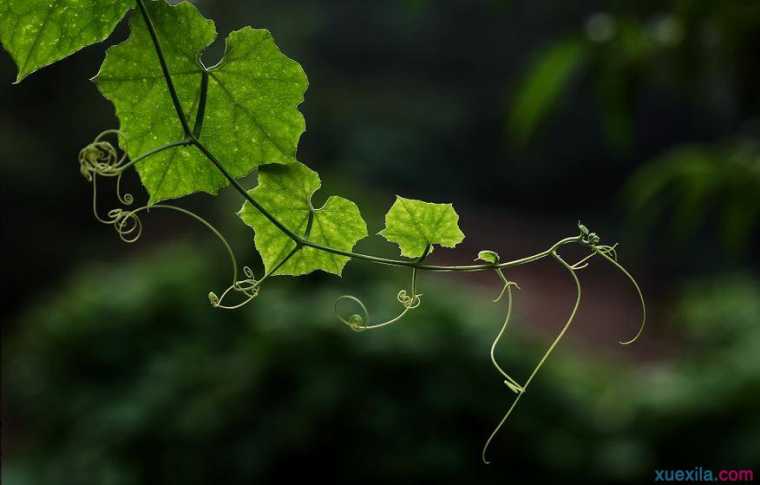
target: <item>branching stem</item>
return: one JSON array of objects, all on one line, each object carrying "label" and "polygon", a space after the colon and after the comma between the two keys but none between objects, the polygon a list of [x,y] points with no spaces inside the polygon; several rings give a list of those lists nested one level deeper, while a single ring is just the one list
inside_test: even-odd
[{"label": "branching stem", "polygon": [[[311,247],[317,250],[383,265],[414,268],[418,270],[442,272],[472,272],[492,270],[496,268],[504,269],[522,265],[546,258],[562,246],[580,242],[581,236],[568,237],[559,241],[546,250],[531,256],[501,263],[497,265],[490,264],[470,265],[427,265],[420,262],[386,258],[350,251],[346,251],[316,243],[295,233],[291,230],[252,197],[240,183],[225,169],[223,165],[198,138],[190,129],[178,96],[154,25],[144,4],[144,0],[136,0],[151,36],[152,41],[160,63],[167,87],[176,111],[186,135],[186,140],[176,143],[187,145],[194,145],[210,161],[229,182],[237,192],[275,226],[300,247]],[[205,97],[202,97],[198,113],[204,112]]]}]

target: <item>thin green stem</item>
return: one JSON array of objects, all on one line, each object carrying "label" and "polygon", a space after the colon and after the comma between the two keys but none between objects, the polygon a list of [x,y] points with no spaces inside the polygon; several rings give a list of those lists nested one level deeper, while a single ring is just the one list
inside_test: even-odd
[{"label": "thin green stem", "polygon": [[571,276],[576,287],[576,299],[572,309],[571,313],[563,327],[537,365],[527,379],[523,387],[526,390],[531,382],[555,348],[566,332],[574,320],[581,303],[582,295],[582,290],[580,282],[575,270],[556,252],[552,252],[552,256],[566,268]]},{"label": "thin green stem", "polygon": [[230,183],[237,192],[281,231],[300,246],[305,246],[329,253],[367,261],[374,263],[399,267],[409,267],[421,270],[443,272],[473,272],[491,270],[495,268],[508,268],[533,262],[548,257],[552,252],[565,245],[576,243],[581,240],[581,236],[573,236],[562,239],[546,250],[530,256],[511,261],[504,262],[497,265],[490,264],[470,265],[426,265],[419,261],[410,261],[386,258],[350,251],[346,251],[316,243],[298,235],[288,228],[253,198],[237,180],[228,172],[217,158],[198,140],[193,137],[192,142],[214,165]]}]

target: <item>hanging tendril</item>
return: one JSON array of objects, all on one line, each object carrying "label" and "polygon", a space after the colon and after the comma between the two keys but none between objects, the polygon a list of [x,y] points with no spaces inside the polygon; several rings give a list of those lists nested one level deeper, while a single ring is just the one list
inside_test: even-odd
[{"label": "hanging tendril", "polygon": [[629,345],[637,341],[643,332],[646,323],[647,313],[646,305],[643,293],[638,283],[631,273],[618,262],[616,257],[612,257],[606,252],[599,252],[600,257],[601,256],[625,275],[633,285],[639,298],[642,311],[642,319],[637,333],[631,338],[627,340],[619,341],[620,345]]},{"label": "hanging tendril", "polygon": [[[576,299],[566,323],[551,344],[520,389],[512,403],[507,410],[500,421],[489,436],[484,445],[482,450],[481,457],[484,464],[490,464],[487,458],[487,452],[492,442],[506,422],[530,384],[548,358],[571,325],[574,320],[580,305],[582,297],[582,288],[575,269],[569,264],[555,251],[552,251],[552,257],[562,264],[568,271],[572,277],[576,287]],[[508,306],[508,318],[511,311],[509,304]],[[511,300],[511,290],[508,289],[508,294]]]},{"label": "hanging tendril", "polygon": [[618,244],[612,246],[600,244],[600,238],[595,233],[591,232],[579,220],[578,225],[581,234],[581,243],[592,248],[592,253],[570,267],[573,269],[581,269],[587,266],[587,261],[597,255],[601,256],[626,276],[626,277],[632,284],[638,295],[642,312],[642,317],[638,331],[633,337],[627,340],[618,341],[622,345],[629,345],[637,341],[643,332],[646,323],[647,313],[645,300],[641,289],[637,281],[628,270],[619,263],[616,249]]},{"label": "hanging tendril", "polygon": [[517,394],[523,392],[524,388],[502,368],[496,359],[495,354],[496,349],[509,324],[512,313],[513,301],[512,287],[520,289],[519,285],[516,282],[508,281],[501,271],[497,270],[502,278],[506,281],[502,292],[494,302],[498,302],[506,292],[507,296],[507,310],[504,322],[500,330],[494,339],[491,346],[490,353],[491,362],[496,369],[504,378],[504,382],[510,390]]}]

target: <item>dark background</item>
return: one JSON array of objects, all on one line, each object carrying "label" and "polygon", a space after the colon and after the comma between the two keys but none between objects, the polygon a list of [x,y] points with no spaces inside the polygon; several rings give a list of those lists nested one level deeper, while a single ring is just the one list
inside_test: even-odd
[{"label": "dark background", "polygon": [[[257,300],[244,309],[225,313],[208,306],[205,293],[225,287],[229,266],[216,242],[196,224],[173,214],[150,214],[142,241],[129,247],[91,217],[90,187],[78,172],[77,152],[103,130],[118,126],[110,105],[87,79],[96,73],[106,45],[127,37],[124,24],[104,46],[92,47],[11,87],[16,69],[7,54],[0,57],[0,123],[5,288],[3,310],[3,479],[12,484],[248,483],[279,483],[303,473],[335,482],[473,482],[546,480],[591,483],[646,483],[661,468],[753,468],[760,474],[760,249],[757,223],[760,218],[760,62],[760,3],[743,1],[596,2],[552,1],[194,1],[217,25],[221,38],[206,56],[210,63],[221,57],[225,33],[246,24],[270,29],[284,53],[301,62],[311,81],[303,108],[308,124],[299,158],[322,174],[320,200],[335,192],[358,202],[374,234],[395,194],[456,205],[467,240],[456,250],[437,250],[432,259],[440,263],[468,262],[479,249],[495,249],[507,260],[542,250],[560,238],[575,234],[578,218],[609,242],[620,242],[621,261],[641,280],[651,317],[640,342],[625,348],[615,342],[635,334],[640,311],[635,293],[623,276],[600,262],[583,271],[584,301],[576,323],[532,385],[490,451],[492,466],[480,465],[480,447],[513,397],[489,363],[488,350],[503,318],[503,306],[490,303],[499,286],[493,275],[423,275],[424,305],[401,323],[384,331],[354,334],[331,314],[333,300],[345,291],[365,298],[374,317],[392,316],[405,273],[352,262],[342,280],[322,275],[268,281]],[[524,380],[565,320],[574,297],[572,282],[562,269],[547,262],[517,270],[516,318],[498,354],[517,380]],[[260,271],[250,232],[234,215],[242,201],[227,190],[217,199],[198,194],[180,202],[209,218],[228,235],[243,262]],[[359,244],[361,250],[394,257],[396,249],[376,238]],[[144,196],[134,175],[125,182],[138,198]]]}]

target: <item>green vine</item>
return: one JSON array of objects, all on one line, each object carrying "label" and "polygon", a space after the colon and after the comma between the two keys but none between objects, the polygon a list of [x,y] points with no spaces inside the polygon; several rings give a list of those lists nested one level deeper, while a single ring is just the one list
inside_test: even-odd
[{"label": "green vine", "polygon": [[[582,288],[578,274],[598,255],[630,279],[642,304],[642,319],[637,335],[620,343],[626,345],[638,340],[646,321],[645,299],[634,277],[618,262],[617,245],[606,245],[579,221],[578,234],[561,239],[540,253],[504,262],[496,251],[479,251],[475,265],[432,265],[425,262],[436,246],[454,247],[465,238],[458,225],[459,217],[451,204],[435,204],[398,197],[387,214],[381,237],[398,244],[404,259],[393,259],[353,251],[354,244],[367,235],[366,224],[354,202],[332,195],[321,209],[313,207],[311,197],[321,186],[318,174],[295,159],[295,151],[303,126],[303,117],[297,110],[307,83],[299,65],[282,55],[268,32],[246,28],[232,33],[228,39],[226,57],[215,66],[205,67],[199,56],[215,35],[212,22],[206,20],[186,1],[172,7],[163,1],[136,0],[139,17],[132,18],[130,39],[111,49],[96,80],[102,93],[115,104],[122,128],[103,132],[79,154],[80,172],[92,186],[92,210],[97,221],[112,226],[121,240],[134,244],[143,233],[142,215],[154,209],[169,210],[190,217],[211,231],[226,249],[232,270],[231,284],[220,293],[209,292],[209,302],[216,308],[230,310],[241,308],[257,297],[264,282],[274,275],[301,275],[317,270],[340,275],[347,261],[354,259],[387,266],[409,268],[410,284],[395,295],[402,309],[393,319],[372,323],[367,306],[356,296],[344,295],[335,300],[336,318],[355,331],[375,330],[397,323],[423,303],[417,280],[418,272],[468,272],[493,271],[502,285],[494,304],[506,299],[506,317],[490,348],[491,363],[515,398],[483,446],[482,459],[486,464],[488,448],[555,347],[573,322],[581,302]],[[514,290],[520,287],[506,276],[506,270],[551,258],[568,271],[576,287],[577,296],[566,323],[523,383],[507,374],[494,355],[506,332],[513,310]],[[229,184],[245,202],[239,217],[254,229],[256,250],[261,254],[266,270],[259,279],[247,265],[239,272],[237,259],[228,241],[210,222],[188,210],[160,202],[199,191],[214,193]],[[17,15],[28,24],[3,30],[0,39],[20,66],[20,78],[71,53],[39,42],[49,22],[66,22],[66,7],[34,2],[40,17]],[[76,2],[86,15],[98,15],[103,28],[113,27],[133,4],[121,2],[106,14],[99,0]],[[134,208],[134,196],[121,190],[122,174],[135,167],[152,198],[144,205]],[[98,177],[115,179],[117,198],[122,207],[101,212],[98,205]],[[590,252],[572,265],[559,252],[570,245],[582,246]],[[259,186],[247,191],[237,179],[258,169]],[[10,38],[19,27],[35,34],[27,43]],[[16,15],[8,0],[0,0],[0,12],[7,12],[3,22]],[[238,79],[241,74],[251,78],[254,88]],[[88,40],[89,44],[106,37],[97,32]],[[243,134],[233,139],[228,138],[227,130]],[[160,80],[166,91],[154,89]],[[122,150],[117,149],[108,138],[113,138]],[[144,96],[134,93],[137,88],[143,89]],[[241,126],[240,116],[250,121]],[[174,113],[168,118],[164,106]],[[180,46],[175,39],[187,39]],[[354,311],[344,312],[349,304]]]}]

